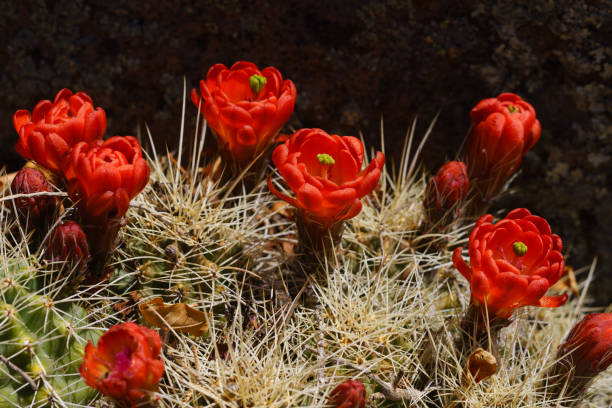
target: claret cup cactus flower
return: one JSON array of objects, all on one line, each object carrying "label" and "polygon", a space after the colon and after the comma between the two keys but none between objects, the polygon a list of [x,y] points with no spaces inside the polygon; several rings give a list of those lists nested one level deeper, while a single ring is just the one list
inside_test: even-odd
[{"label": "claret cup cactus flower", "polygon": [[160,356],[161,350],[161,338],[155,331],[130,322],[114,325],[100,338],[96,347],[89,341],[85,349],[83,363],[80,368],[80,373],[87,385],[116,400],[120,407],[133,408],[146,401],[151,394],[158,389],[158,383],[164,371],[164,363]]},{"label": "claret cup cactus flower", "polygon": [[42,166],[57,174],[61,174],[62,161],[72,147],[79,142],[91,142],[101,139],[105,132],[107,124],[106,115],[102,108],[94,108],[92,100],[87,94],[80,92],[73,94],[69,89],[62,89],[57,94],[54,101],[42,100],[37,104],[32,113],[26,110],[18,110],[13,117],[13,124],[19,135],[19,139],[15,147],[19,154],[28,159],[34,160]]},{"label": "claret cup cactus flower", "polygon": [[77,202],[83,217],[89,220],[97,219],[101,221],[111,218],[118,218],[123,216],[129,207],[130,200],[136,196],[147,184],[150,172],[148,165],[142,155],[141,147],[137,139],[131,136],[114,136],[107,140],[92,144],[80,143],[75,146],[65,164],[64,173],[69,182],[69,193],[72,199]]},{"label": "claret cup cactus flower", "polygon": [[297,93],[295,86],[291,80],[285,80],[276,68],[268,67],[260,71],[256,65],[250,62],[238,61],[228,69],[224,64],[216,64],[209,69],[205,80],[200,81],[200,95],[194,88],[191,93],[191,99],[195,106],[200,108],[209,126],[215,134],[220,149],[234,171],[240,171],[273,143],[276,136],[293,112]]},{"label": "claret cup cactus flower", "polygon": [[332,241],[338,241],[341,235],[343,221],[356,216],[362,209],[361,199],[372,191],[377,186],[385,160],[383,152],[377,152],[375,157],[366,168],[362,170],[364,158],[364,148],[360,140],[351,136],[330,135],[321,129],[301,129],[292,135],[285,143],[278,146],[273,153],[273,161],[286,183],[295,194],[295,199],[278,191],[269,179],[268,184],[272,193],[298,209],[297,221],[300,242],[315,249],[321,249],[326,238],[331,235]]},{"label": "claret cup cactus flower", "polygon": [[122,219],[129,207],[130,202],[146,185],[149,179],[150,171],[146,161],[142,156],[141,147],[137,139],[131,136],[114,136],[104,142],[100,141],[90,144],[83,142],[79,143],[73,148],[64,164],[64,173],[68,183],[68,193],[78,208],[83,228],[87,235],[92,256],[98,258],[99,262],[103,263],[115,239]]},{"label": "claret cup cactus flower", "polygon": [[496,98],[489,98],[481,100],[471,111],[472,129],[468,139],[466,163],[468,168],[468,173],[478,200],[488,201],[493,198],[499,193],[510,176],[517,171],[521,164],[523,156],[537,143],[541,133],[541,127],[533,107],[519,96],[511,93],[502,93]]},{"label": "claret cup cactus flower", "polygon": [[332,392],[328,404],[328,406],[335,408],[365,408],[366,402],[366,391],[362,383],[358,380],[346,380],[338,385]]},{"label": "claret cup cactus flower", "polygon": [[478,330],[485,330],[481,320],[487,315],[490,323],[493,319],[507,322],[517,308],[529,305],[544,307],[558,307],[567,301],[567,295],[545,296],[547,290],[560,279],[564,268],[564,259],[561,253],[562,243],[560,237],[552,233],[549,225],[545,219],[531,214],[527,209],[521,208],[512,211],[502,220],[493,224],[491,215],[485,215],[478,220],[470,236],[469,243],[470,266],[466,264],[461,256],[462,248],[457,248],[453,254],[453,264],[470,283],[471,289],[471,312],[477,314],[469,321],[476,319],[481,322]]},{"label": "claret cup cactus flower", "polygon": [[547,393],[551,396],[557,398],[563,396],[579,403],[584,393],[595,377],[612,365],[612,313],[596,313],[585,316],[569,333],[566,340],[559,348],[556,361],[547,376]]}]

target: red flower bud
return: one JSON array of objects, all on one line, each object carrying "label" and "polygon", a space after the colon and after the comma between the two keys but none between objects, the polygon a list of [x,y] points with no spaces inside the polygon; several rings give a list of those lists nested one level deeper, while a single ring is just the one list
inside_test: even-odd
[{"label": "red flower bud", "polygon": [[86,384],[105,395],[114,398],[122,406],[136,407],[139,403],[143,402],[150,393],[158,389],[158,383],[164,371],[164,364],[160,357],[161,347],[161,340],[156,331],[130,322],[114,325],[99,339],[97,347],[89,341],[85,349],[84,360],[80,368],[80,373]]},{"label": "red flower bud", "polygon": [[[23,197],[17,198],[7,204],[11,207],[14,205],[22,222],[28,222],[31,226],[36,226],[45,221],[54,214],[59,204],[59,199],[53,196],[37,195],[39,196]],[[16,175],[11,184],[11,190],[13,194],[29,194],[36,193],[53,192],[53,190],[43,173],[39,170],[27,167],[19,171]]]},{"label": "red flower bud", "polygon": [[76,144],[64,164],[64,173],[69,183],[68,192],[72,200],[76,202],[83,218],[88,223],[100,224],[106,223],[109,218],[120,218],[126,213],[130,202],[147,184],[149,177],[150,171],[146,161],[142,156],[141,147],[137,139],[131,136],[115,136],[103,142],[99,141],[90,145],[83,142]]},{"label": "red flower bud", "polygon": [[19,135],[19,139],[15,147],[19,154],[28,159],[32,159],[53,172],[59,174],[61,173],[61,165],[64,157],[73,146],[79,142],[91,142],[102,138],[107,126],[105,111],[100,108],[94,109],[92,100],[88,95],[82,92],[73,95],[69,89],[61,89],[56,96],[54,102],[43,100],[38,103],[31,114],[26,110],[18,110],[13,117],[14,126]]},{"label": "red flower bud", "polygon": [[358,380],[346,380],[338,385],[331,393],[329,401],[327,405],[336,408],[365,408],[366,402],[366,391],[362,383]]},{"label": "red flower bud", "polygon": [[570,401],[579,401],[593,379],[612,364],[612,313],[596,313],[585,316],[570,332],[565,341],[559,348],[556,361],[545,377],[546,392],[549,398],[558,398],[562,396]]},{"label": "red flower bud", "polygon": [[540,137],[541,129],[540,123],[536,118],[536,112],[530,104],[524,101],[517,95],[510,93],[504,93],[495,98],[488,98],[481,101],[471,110],[470,115],[472,119],[472,130],[468,138],[467,157],[468,174],[479,194],[486,198],[491,198],[499,192],[507,180],[519,167],[522,161],[522,157],[533,147]]},{"label": "red flower bud", "polygon": [[566,356],[574,370],[573,375],[577,377],[592,378],[612,365],[612,313],[598,313],[585,316],[570,332],[566,340],[560,347],[558,357]]},{"label": "red flower bud", "polygon": [[564,267],[564,259],[561,253],[562,243],[560,237],[552,233],[549,225],[545,219],[531,214],[527,209],[521,208],[512,211],[502,220],[495,224],[491,224],[492,216],[487,214],[478,220],[470,236],[469,247],[470,267],[463,260],[461,254],[463,248],[457,248],[453,254],[453,262],[458,271],[471,283],[471,301],[474,306],[486,306],[491,317],[495,316],[505,319],[509,318],[515,309],[527,305],[546,307],[557,307],[565,303],[568,295],[552,296],[544,296],[548,289],[561,278]]},{"label": "red flower bud", "polygon": [[455,216],[459,212],[457,207],[462,200],[466,197],[469,190],[469,181],[466,166],[463,162],[455,161],[450,161],[441,166],[436,175],[430,181],[427,186],[424,205],[431,223],[440,220],[445,214],[451,210],[455,210]]},{"label": "red flower bud", "polygon": [[77,276],[82,277],[82,273],[86,271],[89,254],[89,248],[87,242],[86,236],[79,224],[73,221],[67,221],[54,228],[50,235],[47,247],[46,257],[53,262],[66,262],[70,264],[72,269],[76,269]]},{"label": "red flower bud", "polygon": [[217,64],[210,68],[205,80],[200,81],[200,96],[194,88],[191,93],[191,98],[195,106],[200,108],[209,126],[214,132],[221,150],[231,157],[235,164],[240,168],[247,164],[272,144],[276,136],[293,112],[297,91],[292,81],[283,79],[279,71],[273,67],[266,68],[261,71],[251,62],[240,61],[235,63],[229,70],[224,64]]}]

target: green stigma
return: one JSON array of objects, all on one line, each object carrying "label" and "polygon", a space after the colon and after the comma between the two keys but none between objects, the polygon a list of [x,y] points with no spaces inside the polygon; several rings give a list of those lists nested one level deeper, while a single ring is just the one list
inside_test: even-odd
[{"label": "green stigma", "polygon": [[513,105],[508,105],[507,108],[510,113],[515,113],[519,111],[519,108]]},{"label": "green stigma", "polygon": [[525,255],[528,249],[528,247],[522,242],[518,241],[513,243],[513,249],[516,255],[520,257],[521,256]]},{"label": "green stigma", "polygon": [[250,76],[249,81],[250,87],[252,91],[256,96],[266,84],[267,80],[266,78],[258,74],[257,74]]},{"label": "green stigma", "polygon": [[335,164],[335,160],[330,155],[325,153],[320,153],[322,154],[317,154],[317,160],[322,164],[327,165],[331,165]]}]

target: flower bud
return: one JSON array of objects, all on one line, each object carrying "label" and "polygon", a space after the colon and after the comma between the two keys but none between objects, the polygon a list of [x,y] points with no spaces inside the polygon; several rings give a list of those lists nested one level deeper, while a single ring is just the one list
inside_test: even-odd
[{"label": "flower bud", "polygon": [[481,348],[478,348],[468,357],[464,372],[464,381],[469,383],[471,381],[478,383],[494,375],[498,369],[497,360],[491,353]]},{"label": "flower bud", "polygon": [[468,178],[466,165],[462,162],[456,161],[450,161],[441,166],[436,175],[430,181],[427,186],[424,204],[430,223],[441,221],[445,214],[454,209],[454,216],[458,216],[460,213],[458,206],[465,198],[468,193],[470,183]]},{"label": "flower bud", "polygon": [[[57,197],[45,195],[38,195],[29,197],[20,197],[8,203],[10,207],[14,206],[21,221],[26,222],[33,226],[37,226],[46,221],[53,215],[59,205],[59,201]],[[49,192],[53,192],[53,190],[43,173],[39,170],[27,167],[19,171],[16,175],[11,184],[11,188],[12,194],[28,194]]]},{"label": "flower bud", "polygon": [[70,265],[70,270],[75,270],[77,274],[82,276],[86,269],[89,256],[89,251],[86,236],[79,224],[73,221],[67,221],[57,226],[52,232],[48,241],[46,257],[53,262],[65,262]]},{"label": "flower bud", "polygon": [[549,373],[546,380],[548,381],[547,392],[551,397],[556,398],[562,395],[573,400],[579,400],[595,376],[609,367],[612,363],[612,313],[596,313],[585,316],[570,332],[566,340],[559,348],[557,355],[557,360]]},{"label": "flower bud", "polygon": [[358,380],[346,380],[338,385],[332,392],[329,401],[327,405],[336,408],[365,408],[366,400],[366,391],[362,383]]},{"label": "flower bud", "polygon": [[503,93],[495,98],[486,98],[479,102],[471,111],[472,129],[468,138],[466,160],[469,174],[477,199],[487,202],[499,193],[510,176],[517,171],[521,164],[523,156],[535,145],[541,135],[541,127],[534,108],[519,96],[511,93]]}]

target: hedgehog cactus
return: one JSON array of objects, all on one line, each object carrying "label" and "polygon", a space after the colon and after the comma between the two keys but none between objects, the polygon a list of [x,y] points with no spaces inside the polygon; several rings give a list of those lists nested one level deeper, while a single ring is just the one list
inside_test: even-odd
[{"label": "hedgehog cactus", "polygon": [[1,259],[0,264],[5,264],[0,273],[0,280],[2,296],[0,300],[0,354],[4,360],[0,375],[0,408],[17,407],[58,407],[72,404],[87,405],[95,396],[95,391],[85,386],[78,373],[82,358],[86,341],[90,339],[95,341],[99,335],[96,331],[84,328],[88,325],[87,312],[74,302],[61,302],[55,303],[53,299],[40,291],[34,277],[35,270],[23,264],[10,259]]}]

